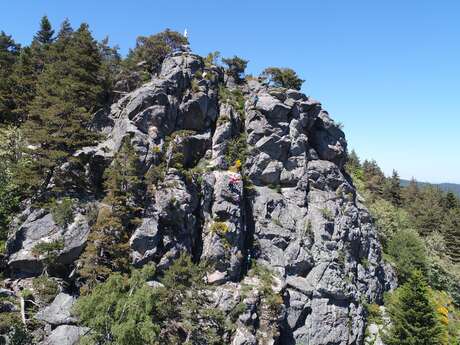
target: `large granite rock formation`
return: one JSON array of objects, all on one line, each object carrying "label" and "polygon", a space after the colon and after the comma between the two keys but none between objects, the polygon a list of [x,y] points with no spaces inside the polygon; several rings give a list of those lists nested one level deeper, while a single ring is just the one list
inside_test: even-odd
[{"label": "large granite rock formation", "polygon": [[[384,292],[394,287],[395,279],[391,269],[383,263],[380,244],[370,215],[360,201],[350,178],[345,172],[346,144],[344,133],[317,101],[295,90],[274,89],[254,79],[227,87],[241,90],[244,106],[236,110],[235,102],[219,97],[219,85],[225,84],[222,70],[215,66],[205,66],[201,57],[188,52],[176,52],[166,59],[158,77],[120,99],[107,114],[98,113],[97,120],[104,122],[108,138],[96,146],[83,149],[75,154],[85,158],[86,183],[90,187],[101,180],[103,169],[108,166],[125,138],[132,141],[145,172],[160,164],[159,152],[167,141],[172,142],[166,155],[164,180],[152,187],[154,191],[142,207],[142,220],[130,239],[132,261],[137,267],[153,260],[163,270],[184,251],[196,258],[214,263],[217,270],[209,275],[208,282],[217,285],[214,296],[215,306],[229,313],[241,302],[244,309],[236,321],[237,327],[232,337],[232,345],[278,344],[287,345],[347,345],[363,343],[366,323],[365,303],[380,302]],[[39,275],[43,269],[42,258],[32,255],[31,248],[39,242],[61,239],[65,242],[58,260],[71,272],[88,236],[90,225],[83,213],[76,213],[75,220],[65,228],[57,226],[49,213],[40,209],[27,209],[22,217],[23,221],[8,241],[8,265],[13,277]],[[58,328],[49,331],[43,344],[74,344],[83,331],[61,306],[73,303],[73,297],[61,293],[50,306],[40,312],[38,317]],[[253,260],[275,272],[277,282],[271,288],[283,297],[276,313],[263,308],[259,279],[247,275],[249,263]],[[229,161],[228,150],[238,140],[242,161]],[[176,151],[181,153],[183,170],[172,165]],[[199,178],[187,176],[186,171],[200,168]],[[242,293],[242,286],[251,288]]]}]

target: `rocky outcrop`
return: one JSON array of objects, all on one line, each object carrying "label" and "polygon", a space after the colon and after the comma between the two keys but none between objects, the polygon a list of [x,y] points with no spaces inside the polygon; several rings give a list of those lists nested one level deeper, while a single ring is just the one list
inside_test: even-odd
[{"label": "rocky outcrop", "polygon": [[74,324],[78,321],[72,314],[72,308],[75,302],[76,298],[64,293],[59,293],[55,298],[51,304],[45,308],[41,310],[36,314],[36,318],[41,321],[43,321],[53,326],[68,324]]},{"label": "rocky outcrop", "polygon": [[[381,302],[384,292],[394,287],[394,277],[390,268],[383,264],[380,245],[371,217],[359,200],[350,178],[345,172],[346,144],[344,133],[317,101],[297,91],[271,88],[256,80],[226,85],[241,92],[238,100],[218,97],[219,87],[225,87],[222,69],[205,66],[201,57],[188,52],[176,52],[166,59],[158,77],[121,98],[107,114],[97,114],[107,138],[97,146],[84,148],[74,155],[84,157],[88,187],[101,182],[103,173],[126,138],[133,144],[145,174],[154,167],[162,167],[162,178],[151,186],[139,206],[142,210],[141,221],[130,237],[131,259],[135,267],[154,261],[161,272],[184,251],[195,259],[209,262],[216,269],[207,276],[208,283],[216,285],[213,297],[216,306],[235,319],[236,329],[232,337],[231,345],[281,344],[338,345],[363,344],[366,324],[365,303]],[[62,240],[64,244],[57,260],[71,272],[88,236],[91,222],[85,212],[76,213],[73,222],[65,227],[58,226],[46,210],[28,209],[22,216],[23,222],[8,240],[8,266],[14,276],[35,276],[43,272],[43,258],[33,254],[34,245],[46,241]],[[82,331],[67,312],[74,298],[61,293],[51,305],[39,313],[38,318],[56,327],[42,344],[75,344]],[[274,273],[274,279],[270,287],[259,277],[247,273],[255,264]],[[82,204],[98,195],[82,196]],[[73,279],[71,274],[63,279]]]}]

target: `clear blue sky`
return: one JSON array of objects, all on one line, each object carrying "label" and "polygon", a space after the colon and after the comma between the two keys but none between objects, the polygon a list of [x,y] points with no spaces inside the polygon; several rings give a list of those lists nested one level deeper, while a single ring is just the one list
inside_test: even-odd
[{"label": "clear blue sky", "polygon": [[167,27],[180,31],[188,28],[192,49],[201,55],[217,49],[225,56],[236,54],[250,60],[248,72],[257,73],[269,65],[293,67],[306,81],[303,90],[309,95],[321,101],[334,119],[343,123],[350,148],[355,148],[361,157],[376,159],[387,174],[395,167],[403,178],[415,177],[422,181],[460,183],[460,29],[460,0],[389,0],[383,1],[359,0],[298,0],[294,1],[246,0],[193,0],[151,1],[143,0],[85,0],[73,1],[51,0],[3,0],[0,4],[0,29],[12,34],[17,41],[24,44],[29,43],[42,15],[47,14],[55,27],[67,16],[75,27],[83,21],[87,21],[98,39],[107,35],[125,52],[134,45],[136,36],[155,33]]}]

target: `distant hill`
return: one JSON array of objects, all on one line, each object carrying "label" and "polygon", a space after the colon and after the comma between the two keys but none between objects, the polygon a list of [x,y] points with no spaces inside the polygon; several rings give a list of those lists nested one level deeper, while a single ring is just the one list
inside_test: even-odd
[{"label": "distant hill", "polygon": [[[432,185],[437,187],[444,191],[451,192],[455,194],[460,197],[460,184],[448,183],[444,183],[436,184],[425,182],[417,182],[418,185],[423,186]],[[401,185],[403,186],[407,186],[410,182],[410,180],[405,180],[401,179]]]}]

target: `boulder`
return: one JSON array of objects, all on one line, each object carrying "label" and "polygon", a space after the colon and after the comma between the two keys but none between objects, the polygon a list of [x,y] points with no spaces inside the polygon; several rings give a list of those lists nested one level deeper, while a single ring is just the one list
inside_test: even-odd
[{"label": "boulder", "polygon": [[50,305],[41,310],[36,314],[36,318],[41,321],[43,321],[54,326],[62,325],[67,324],[73,324],[77,322],[77,320],[72,314],[72,308],[77,298],[64,293],[58,294]]},{"label": "boulder", "polygon": [[86,335],[89,331],[89,329],[76,326],[68,325],[62,325],[55,328],[51,333],[44,341],[39,344],[42,345],[78,345],[82,336]]}]

